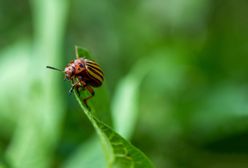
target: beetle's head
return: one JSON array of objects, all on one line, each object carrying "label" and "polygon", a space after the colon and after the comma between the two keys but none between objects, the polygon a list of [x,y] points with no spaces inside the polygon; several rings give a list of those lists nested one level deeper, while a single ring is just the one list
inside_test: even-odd
[{"label": "beetle's head", "polygon": [[65,75],[65,79],[70,80],[71,80],[72,76],[74,75],[75,69],[73,66],[67,66],[64,70]]}]

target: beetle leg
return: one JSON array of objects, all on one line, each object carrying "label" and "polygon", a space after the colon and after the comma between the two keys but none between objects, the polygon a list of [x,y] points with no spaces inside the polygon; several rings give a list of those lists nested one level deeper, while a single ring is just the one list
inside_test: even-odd
[{"label": "beetle leg", "polygon": [[87,85],[86,84],[85,89],[87,89],[91,95],[85,98],[83,101],[86,106],[89,107],[87,103],[87,101],[95,95],[95,93],[92,87],[91,87]]},{"label": "beetle leg", "polygon": [[72,92],[75,87],[76,87],[77,93],[78,91],[78,84],[80,87],[80,82],[78,81],[75,83],[72,82],[72,86],[69,91],[69,95],[71,95]]},{"label": "beetle leg", "polygon": [[77,93],[79,96],[80,98],[80,93],[79,88],[83,88],[82,87],[79,83],[76,85],[75,84],[75,89]]},{"label": "beetle leg", "polygon": [[69,91],[69,95],[71,95],[72,92],[75,86],[76,85],[72,85],[72,86]]},{"label": "beetle leg", "polygon": [[82,80],[80,80],[80,84],[81,83],[83,88],[88,90],[88,91],[91,95],[87,97],[84,99],[83,98],[83,103],[88,107],[89,107],[87,103],[88,100],[93,97],[95,93],[93,89],[93,88],[88,85]]}]

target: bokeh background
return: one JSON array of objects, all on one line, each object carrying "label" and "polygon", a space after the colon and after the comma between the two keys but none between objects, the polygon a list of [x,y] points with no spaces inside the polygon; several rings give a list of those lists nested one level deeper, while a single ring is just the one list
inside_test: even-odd
[{"label": "bokeh background", "polygon": [[0,167],[46,168],[53,167],[76,168],[105,167],[103,154],[93,128],[77,104],[74,97],[67,94],[71,83],[63,81],[63,74],[46,69],[45,65],[51,65],[62,69],[70,60],[75,58],[74,44],[87,48],[104,70],[105,76],[104,86],[96,90],[96,96],[90,103],[98,117],[111,126],[145,153],[158,168],[248,168],[248,60],[248,0],[141,0],[125,1],[103,0],[99,1],[81,0],[22,0],[8,1],[0,0],[0,158]]}]

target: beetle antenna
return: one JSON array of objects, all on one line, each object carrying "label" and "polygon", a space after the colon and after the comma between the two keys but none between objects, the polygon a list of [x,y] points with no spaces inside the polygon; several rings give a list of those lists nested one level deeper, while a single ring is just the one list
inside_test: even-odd
[{"label": "beetle antenna", "polygon": [[63,72],[63,70],[53,67],[49,66],[46,66],[46,68],[47,68],[59,71]]}]

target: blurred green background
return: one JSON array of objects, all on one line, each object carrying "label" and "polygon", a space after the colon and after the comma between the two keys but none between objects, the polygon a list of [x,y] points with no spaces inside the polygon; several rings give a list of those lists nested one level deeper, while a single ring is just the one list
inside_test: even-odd
[{"label": "blurred green background", "polygon": [[122,135],[145,153],[158,168],[248,168],[248,58],[248,0],[242,0],[144,0],[128,1],[52,0],[8,1],[0,0],[0,147],[0,168],[6,168],[10,167],[37,168],[61,167],[68,168],[95,167],[104,168],[104,158],[93,128],[79,107],[73,96],[68,96],[69,82],[63,82],[63,74],[46,69],[45,65],[51,65],[62,69],[70,60],[75,58],[74,44],[87,48],[102,67],[105,74],[104,86],[96,90],[96,96],[90,102],[99,118],[110,125]]}]

